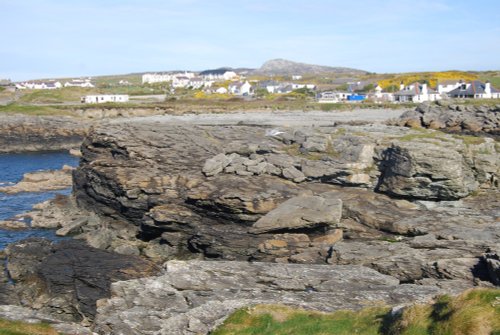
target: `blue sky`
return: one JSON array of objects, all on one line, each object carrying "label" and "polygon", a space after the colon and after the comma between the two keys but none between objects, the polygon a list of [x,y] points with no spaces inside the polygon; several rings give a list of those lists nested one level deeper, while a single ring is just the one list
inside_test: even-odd
[{"label": "blue sky", "polygon": [[18,80],[55,77],[108,74],[185,69],[200,70],[225,66],[240,67],[258,67],[265,61],[276,57],[314,64],[352,67],[380,73],[454,69],[465,70],[500,70],[500,1],[496,0],[358,0],[354,1],[298,0],[253,0],[249,1],[227,0],[123,0],[66,0],[0,0],[0,76]]}]

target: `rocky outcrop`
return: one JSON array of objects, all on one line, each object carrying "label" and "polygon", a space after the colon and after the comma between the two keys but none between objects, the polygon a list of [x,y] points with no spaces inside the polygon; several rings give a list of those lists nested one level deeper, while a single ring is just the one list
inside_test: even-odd
[{"label": "rocky outcrop", "polygon": [[413,285],[409,284],[399,285],[398,280],[362,266],[337,266],[232,262],[189,261],[170,261],[165,264],[164,274],[154,277],[119,282],[112,285],[112,295],[110,299],[100,301],[94,328],[99,334],[205,334],[223,321],[230,313],[239,308],[257,304],[282,304],[323,311],[332,311],[342,309],[357,309],[373,303],[400,304],[418,301],[427,301],[441,291],[436,286]]},{"label": "rocky outcrop", "polygon": [[[443,281],[458,280],[465,285],[482,285],[491,279],[482,256],[498,243],[499,225],[495,218],[498,201],[498,155],[493,139],[479,138],[473,144],[460,137],[433,131],[379,125],[330,127],[272,128],[256,126],[192,126],[142,122],[132,122],[124,125],[114,124],[93,131],[83,145],[81,165],[74,173],[74,192],[79,205],[100,215],[101,224],[74,223],[82,233],[78,236],[93,246],[125,254],[141,255],[157,261],[195,258],[266,261],[311,264],[362,264],[407,282],[427,280]],[[288,178],[289,171],[302,173],[305,179]],[[459,271],[442,270],[455,266]],[[478,193],[475,197],[466,197],[472,192]]]},{"label": "rocky outcrop", "polygon": [[97,300],[110,296],[110,284],[115,281],[131,279],[154,274],[158,270],[155,265],[140,258],[128,255],[124,256],[89,247],[82,242],[70,240],[55,244],[47,240],[34,238],[25,240],[9,245],[6,250],[6,270],[13,284],[9,288],[24,306],[30,307],[42,314],[49,315],[59,320],[72,321],[92,320],[95,314]]},{"label": "rocky outcrop", "polygon": [[456,104],[450,100],[443,100],[436,103],[425,103],[418,106],[415,110],[405,112],[399,119],[391,123],[402,126],[422,127],[460,133],[481,134],[486,134],[500,136],[500,105],[487,105],[481,106]]},{"label": "rocky outcrop", "polygon": [[0,153],[13,152],[44,151],[63,150],[67,150],[78,147],[81,143],[90,125],[88,122],[68,117],[63,117],[12,115],[2,115],[0,118]]},{"label": "rocky outcrop", "polygon": [[0,192],[12,194],[23,192],[40,192],[65,189],[72,187],[72,174],[73,168],[66,165],[60,170],[44,171],[25,173],[22,180],[15,185],[4,187],[0,187]]}]

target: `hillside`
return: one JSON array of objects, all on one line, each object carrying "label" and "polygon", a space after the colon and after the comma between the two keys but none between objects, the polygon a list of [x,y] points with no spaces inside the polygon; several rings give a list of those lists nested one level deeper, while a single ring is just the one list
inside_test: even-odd
[{"label": "hillside", "polygon": [[274,59],[266,62],[258,69],[254,73],[262,74],[271,75],[269,74],[278,75],[296,75],[311,74],[328,73],[351,74],[366,74],[367,72],[363,70],[349,68],[343,67],[334,67],[317,65],[295,62],[289,60],[281,59]]}]

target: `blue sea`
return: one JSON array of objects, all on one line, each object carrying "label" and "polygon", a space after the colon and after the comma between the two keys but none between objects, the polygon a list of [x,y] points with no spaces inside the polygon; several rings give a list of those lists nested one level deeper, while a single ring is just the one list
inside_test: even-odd
[{"label": "blue sea", "polygon": [[[21,180],[24,173],[45,170],[52,170],[61,169],[63,165],[78,166],[78,158],[72,156],[66,151],[62,152],[46,152],[30,153],[0,154],[0,186],[5,186],[14,184]],[[36,193],[22,193],[10,195],[0,192],[0,220],[5,220],[32,209],[33,205],[47,200],[52,198],[57,194],[71,194],[71,187],[65,190]],[[45,237],[53,239],[55,235],[53,230],[41,229],[31,229],[19,231],[11,231],[0,229],[0,250],[4,249],[7,244],[25,238],[35,236]]]}]

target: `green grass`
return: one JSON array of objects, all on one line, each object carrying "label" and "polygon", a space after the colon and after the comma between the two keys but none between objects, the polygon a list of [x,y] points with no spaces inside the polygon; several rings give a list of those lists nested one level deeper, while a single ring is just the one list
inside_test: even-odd
[{"label": "green grass", "polygon": [[268,306],[261,305],[237,311],[229,317],[221,328],[213,332],[212,335],[228,335],[232,334],[247,335],[282,335],[291,334],[295,335],[328,334],[349,335],[353,334],[368,335],[376,334],[384,316],[388,313],[388,308],[379,307],[366,309],[360,312],[342,311],[330,314],[301,310],[297,311],[288,307],[280,306]]},{"label": "green grass", "polygon": [[11,321],[0,319],[0,335],[56,335],[59,333],[56,331],[47,324],[43,323],[32,324],[30,323],[24,323],[20,321]]},{"label": "green grass", "polygon": [[453,137],[458,139],[462,140],[465,145],[479,145],[485,143],[485,139],[481,137],[479,137],[468,135],[453,135]]},{"label": "green grass", "polygon": [[69,102],[80,103],[81,96],[96,93],[95,89],[90,88],[68,87],[66,88],[57,89],[51,90],[25,90],[23,95],[19,100],[20,103],[45,104],[56,104],[65,102]]},{"label": "green grass", "polygon": [[476,289],[467,291],[457,297],[441,296],[434,303],[423,305],[418,304],[405,308],[402,313],[392,316],[389,307],[368,307],[359,311],[339,311],[332,313],[324,313],[302,310],[284,306],[268,305],[262,305],[241,309],[235,312],[218,328],[210,334],[215,335],[283,335],[287,334],[300,335],[348,335],[355,334],[378,335],[500,335],[500,289]]},{"label": "green grass", "polygon": [[412,128],[412,132],[403,136],[395,138],[396,139],[403,142],[410,142],[412,141],[426,139],[444,141],[450,141],[450,139],[443,137],[447,135],[439,131],[436,131],[428,130],[424,128]]},{"label": "green grass", "polygon": [[21,114],[38,116],[61,115],[72,116],[71,110],[62,106],[52,106],[46,105],[42,106],[30,105],[24,105],[14,103],[4,106],[0,106],[0,114],[4,113],[9,114]]}]

